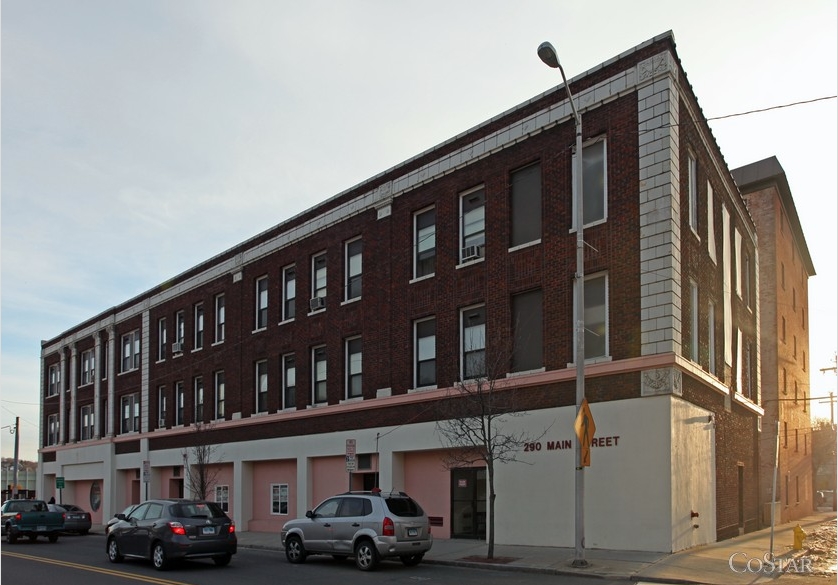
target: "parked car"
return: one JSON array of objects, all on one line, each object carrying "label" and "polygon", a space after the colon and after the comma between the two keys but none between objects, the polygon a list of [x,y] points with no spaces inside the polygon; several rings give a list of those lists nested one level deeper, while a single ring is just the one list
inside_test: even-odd
[{"label": "parked car", "polygon": [[33,542],[39,536],[46,536],[51,543],[56,542],[64,527],[64,513],[49,510],[47,503],[41,500],[33,500],[15,499],[5,501],[2,506],[2,517],[3,529],[6,540],[9,544],[15,544],[19,538],[26,537]]},{"label": "parked car", "polygon": [[111,563],[120,563],[126,557],[138,558],[151,560],[156,570],[164,570],[175,560],[190,558],[212,558],[216,565],[227,566],[237,551],[237,539],[234,523],[216,502],[175,499],[148,500],[137,506],[127,515],[121,513],[116,516],[120,520],[111,526],[106,541],[106,552]]},{"label": "parked car", "polygon": [[354,556],[356,566],[363,571],[373,570],[381,559],[398,557],[407,566],[417,565],[432,546],[431,528],[428,517],[418,503],[403,492],[386,493],[376,490],[369,492],[349,492],[329,498],[320,504],[313,510],[307,511],[305,517],[286,522],[281,531],[281,538],[289,563],[303,563],[309,554],[329,554],[338,560]]},{"label": "parked car", "polygon": [[123,517],[128,517],[135,508],[139,506],[139,504],[132,504],[127,507],[120,513],[116,514],[111,518],[108,521],[105,527],[105,534],[107,535],[115,524],[121,521],[119,517],[121,513]]},{"label": "parked car", "polygon": [[64,532],[73,532],[85,535],[89,532],[92,526],[92,519],[90,513],[75,505],[61,503],[63,504],[48,504],[49,510],[64,513]]}]

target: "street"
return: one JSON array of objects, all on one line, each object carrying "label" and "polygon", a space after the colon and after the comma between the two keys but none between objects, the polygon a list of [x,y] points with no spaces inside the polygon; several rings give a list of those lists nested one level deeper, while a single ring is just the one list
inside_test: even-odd
[{"label": "street", "polygon": [[368,585],[378,583],[409,583],[424,582],[431,584],[484,585],[488,583],[503,585],[547,585],[615,584],[619,581],[523,572],[486,570],[422,563],[415,567],[406,567],[399,561],[382,562],[376,571],[369,573],[359,572],[351,561],[338,562],[328,557],[311,557],[302,565],[291,565],[280,552],[240,548],[229,567],[216,567],[210,559],[183,562],[164,572],[155,571],[149,562],[127,560],[120,564],[109,563],[105,551],[105,539],[103,534],[90,534],[86,536],[63,536],[53,545],[42,539],[35,542],[22,541],[14,545],[3,543],[1,548],[4,579],[17,585],[41,585],[52,582],[60,575],[61,585],[108,585],[126,580],[165,585],[227,585],[231,583],[333,585],[337,580],[343,585]]}]

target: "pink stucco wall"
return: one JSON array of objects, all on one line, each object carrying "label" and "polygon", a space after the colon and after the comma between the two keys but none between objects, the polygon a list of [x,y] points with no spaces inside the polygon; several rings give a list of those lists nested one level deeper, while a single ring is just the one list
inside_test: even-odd
[{"label": "pink stucco wall", "polygon": [[[252,507],[252,517],[247,524],[247,530],[263,532],[279,532],[285,521],[295,518],[299,515],[296,509],[296,460],[282,460],[256,463],[253,464],[252,475],[253,480]],[[271,484],[288,484],[289,493],[288,514],[273,514],[271,507]]]},{"label": "pink stucco wall", "polygon": [[443,465],[441,451],[405,453],[404,461],[405,491],[422,506],[428,516],[443,517],[443,525],[431,527],[434,538],[450,539],[450,473]]}]

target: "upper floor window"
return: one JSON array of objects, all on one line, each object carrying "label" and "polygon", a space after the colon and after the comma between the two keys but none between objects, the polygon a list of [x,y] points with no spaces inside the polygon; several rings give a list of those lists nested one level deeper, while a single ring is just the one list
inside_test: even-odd
[{"label": "upper floor window", "polygon": [[460,314],[461,328],[460,326],[462,376],[463,380],[476,379],[487,375],[486,350],[486,311],[483,305],[462,310]]},{"label": "upper floor window", "polygon": [[362,293],[362,259],[363,243],[362,239],[358,238],[345,243],[345,272],[346,276],[345,291],[346,296],[345,300],[350,300],[360,298]]},{"label": "upper floor window", "polygon": [[584,295],[584,314],[585,318],[584,345],[585,359],[590,359],[607,356],[609,351],[608,340],[608,293],[607,278],[605,274],[589,276],[585,278]]},{"label": "upper floor window", "polygon": [[312,296],[310,306],[311,312],[325,308],[325,301],[327,293],[327,257],[325,252],[312,256],[312,280],[311,284]]},{"label": "upper floor window", "polygon": [[49,366],[47,396],[53,396],[58,394],[60,390],[61,377],[60,374],[60,368],[59,364],[54,364]]},{"label": "upper floor window", "polygon": [[512,296],[512,331],[513,343],[511,371],[518,372],[540,369],[544,366],[543,355],[543,322],[542,291],[538,289]]},{"label": "upper floor window", "polygon": [[268,377],[267,360],[262,360],[255,363],[255,374],[256,412],[268,412]]},{"label": "upper floor window", "polygon": [[90,384],[94,382],[95,372],[94,350],[92,349],[81,352],[81,362],[80,385]]},{"label": "upper floor window", "polygon": [[158,342],[157,345],[157,360],[161,361],[166,359],[167,351],[167,328],[166,317],[158,318],[157,337]]},{"label": "upper floor window", "polygon": [[484,256],[485,236],[485,193],[482,186],[462,194],[460,198],[460,263],[477,259]]},{"label": "upper floor window", "polygon": [[216,371],[214,377],[214,394],[215,414],[214,418],[217,420],[221,420],[225,418],[225,375],[224,371]]},{"label": "upper floor window", "polygon": [[182,353],[184,349],[185,329],[185,315],[183,310],[176,312],[175,323],[175,340],[173,344],[173,353]]},{"label": "upper floor window", "polygon": [[296,274],[295,265],[284,267],[283,272],[282,320],[289,320],[295,317],[296,280]]},{"label": "upper floor window", "polygon": [[140,364],[140,330],[135,330],[130,333],[123,335],[121,344],[122,350],[122,373],[139,368]]},{"label": "upper floor window", "polygon": [[175,385],[175,425],[182,425],[185,423],[184,416],[184,408],[185,396],[183,382],[178,380]]},{"label": "upper floor window", "polygon": [[220,294],[215,297],[215,343],[219,343],[224,341],[226,336],[226,303],[224,294]]},{"label": "upper floor window", "polygon": [[121,397],[121,433],[140,432],[140,395],[137,393]]},{"label": "upper floor window", "polygon": [[[583,146],[583,223],[587,225],[603,221],[607,218],[607,153],[606,139],[602,138]],[[575,175],[577,171],[576,161],[574,152],[572,169],[573,183],[573,212],[572,227],[576,230],[576,184]]]},{"label": "upper floor window", "polygon": [[436,366],[436,318],[429,318],[415,322],[414,327],[415,378],[414,385],[417,388],[437,385]]},{"label": "upper floor window", "polygon": [[363,396],[362,385],[362,340],[360,336],[346,340],[346,354],[345,358],[346,368],[346,394],[347,398],[354,398]]},{"label": "upper floor window", "polygon": [[312,391],[314,404],[322,403],[326,403],[328,399],[327,388],[327,359],[325,346],[312,348]]},{"label": "upper floor window", "polygon": [[699,318],[698,295],[698,284],[691,280],[689,284],[690,294],[690,329],[690,359],[697,363],[699,358],[698,354],[699,350],[699,335],[698,326]]},{"label": "upper floor window", "polygon": [[158,408],[158,423],[157,428],[165,428],[167,424],[167,394],[165,385],[158,386],[158,398],[157,402]]},{"label": "upper floor window", "polygon": [[94,410],[92,405],[86,405],[81,407],[80,412],[80,431],[81,429],[80,438],[82,440],[89,440],[94,438]]},{"label": "upper floor window", "polygon": [[707,221],[708,225],[707,230],[707,237],[708,253],[710,258],[714,263],[717,261],[715,235],[714,212],[714,200],[713,189],[708,180],[707,187]]},{"label": "upper floor window", "polygon": [[202,377],[199,376],[194,378],[193,383],[193,404],[194,410],[193,415],[193,422],[200,423],[204,421],[204,414],[203,410],[204,400],[204,394],[203,381]]},{"label": "upper floor window", "polygon": [[419,278],[435,274],[436,247],[436,217],[435,208],[431,208],[415,213],[413,217],[414,227],[414,278]]},{"label": "upper floor window", "polygon": [[201,349],[203,347],[204,327],[204,312],[203,303],[197,303],[194,307],[194,336],[193,350]]},{"label": "upper floor window", "polygon": [[743,296],[743,264],[742,245],[743,241],[742,236],[738,228],[734,228],[734,261],[735,263],[733,268],[735,275],[734,286],[735,284],[735,291],[741,300]]},{"label": "upper floor window", "polygon": [[688,194],[689,216],[689,224],[691,228],[697,232],[698,228],[698,201],[697,178],[697,161],[693,155],[689,153],[687,170],[688,176]]},{"label": "upper floor window", "polygon": [[716,341],[715,330],[715,304],[711,301],[708,306],[708,373],[715,375],[716,373],[716,352],[715,345]]},{"label": "upper floor window", "polygon": [[296,407],[296,379],[295,356],[292,354],[282,356],[282,365],[283,377],[282,381],[283,389],[283,407],[287,409]]},{"label": "upper floor window", "polygon": [[52,414],[48,416],[46,445],[51,446],[59,444],[59,419],[57,414]]},{"label": "upper floor window", "polygon": [[513,172],[511,176],[510,209],[510,247],[518,246],[540,240],[542,227],[542,203],[541,170],[540,164],[533,164]]},{"label": "upper floor window", "polygon": [[258,330],[266,328],[268,323],[268,279],[266,275],[256,280],[255,287],[256,302],[255,305],[255,329]]}]

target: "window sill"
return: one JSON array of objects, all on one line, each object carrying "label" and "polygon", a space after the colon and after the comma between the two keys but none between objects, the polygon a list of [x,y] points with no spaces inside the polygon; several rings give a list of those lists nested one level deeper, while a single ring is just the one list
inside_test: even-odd
[{"label": "window sill", "polygon": [[361,296],[350,299],[344,300],[341,304],[340,306],[344,306],[347,305],[361,301],[362,297],[359,297]]},{"label": "window sill", "polygon": [[317,314],[325,313],[326,309],[324,307],[323,309],[319,309],[315,311],[310,311],[308,314],[308,316],[319,315]]},{"label": "window sill", "polygon": [[251,331],[253,332],[250,333],[254,334],[266,331],[267,329],[266,325],[265,327],[258,328]]},{"label": "window sill", "polygon": [[521,244],[508,248],[508,253],[510,253],[523,249],[539,245],[543,242],[540,238],[523,244]]},{"label": "window sill", "polygon": [[[584,361],[585,365],[589,365],[601,363],[607,363],[612,361],[614,359],[610,356],[600,356],[602,357],[589,358]],[[575,367],[575,362],[567,363],[567,368],[571,368]]]},{"label": "window sill", "polygon": [[361,402],[364,400],[363,396],[360,396],[356,397],[351,397],[344,399],[339,402],[339,404],[349,404],[354,403]]},{"label": "window sill", "polygon": [[459,264],[454,268],[458,270],[462,268],[485,262],[485,257],[481,257],[479,258],[459,263]]},{"label": "window sill", "polygon": [[435,390],[439,387],[436,385],[430,385],[428,386],[423,386],[411,389],[408,389],[408,394],[414,393],[418,393]]},{"label": "window sill", "polygon": [[547,369],[544,367],[539,368],[514,372],[510,372],[506,374],[506,378],[512,378],[534,374],[539,373],[544,373]]},{"label": "window sill", "polygon": [[199,352],[203,350],[203,347],[197,347],[199,348],[192,349],[190,353],[194,353]]},{"label": "window sill", "polygon": [[432,274],[425,275],[411,279],[408,284],[411,284],[419,282],[430,279],[434,277],[435,277],[435,273],[430,273]]},{"label": "window sill", "polygon": [[278,323],[279,326],[285,325],[291,323],[293,323],[295,319],[292,317],[293,318],[286,319]]},{"label": "window sill", "polygon": [[[603,218],[583,225],[583,231],[586,229],[590,229],[602,224],[606,223],[608,219],[607,216]],[[570,227],[569,233],[576,233],[577,229],[575,225]],[[575,217],[575,210],[574,213],[574,219]]]},{"label": "window sill", "polygon": [[225,339],[222,339],[211,344],[211,347],[215,347],[224,344]]}]

